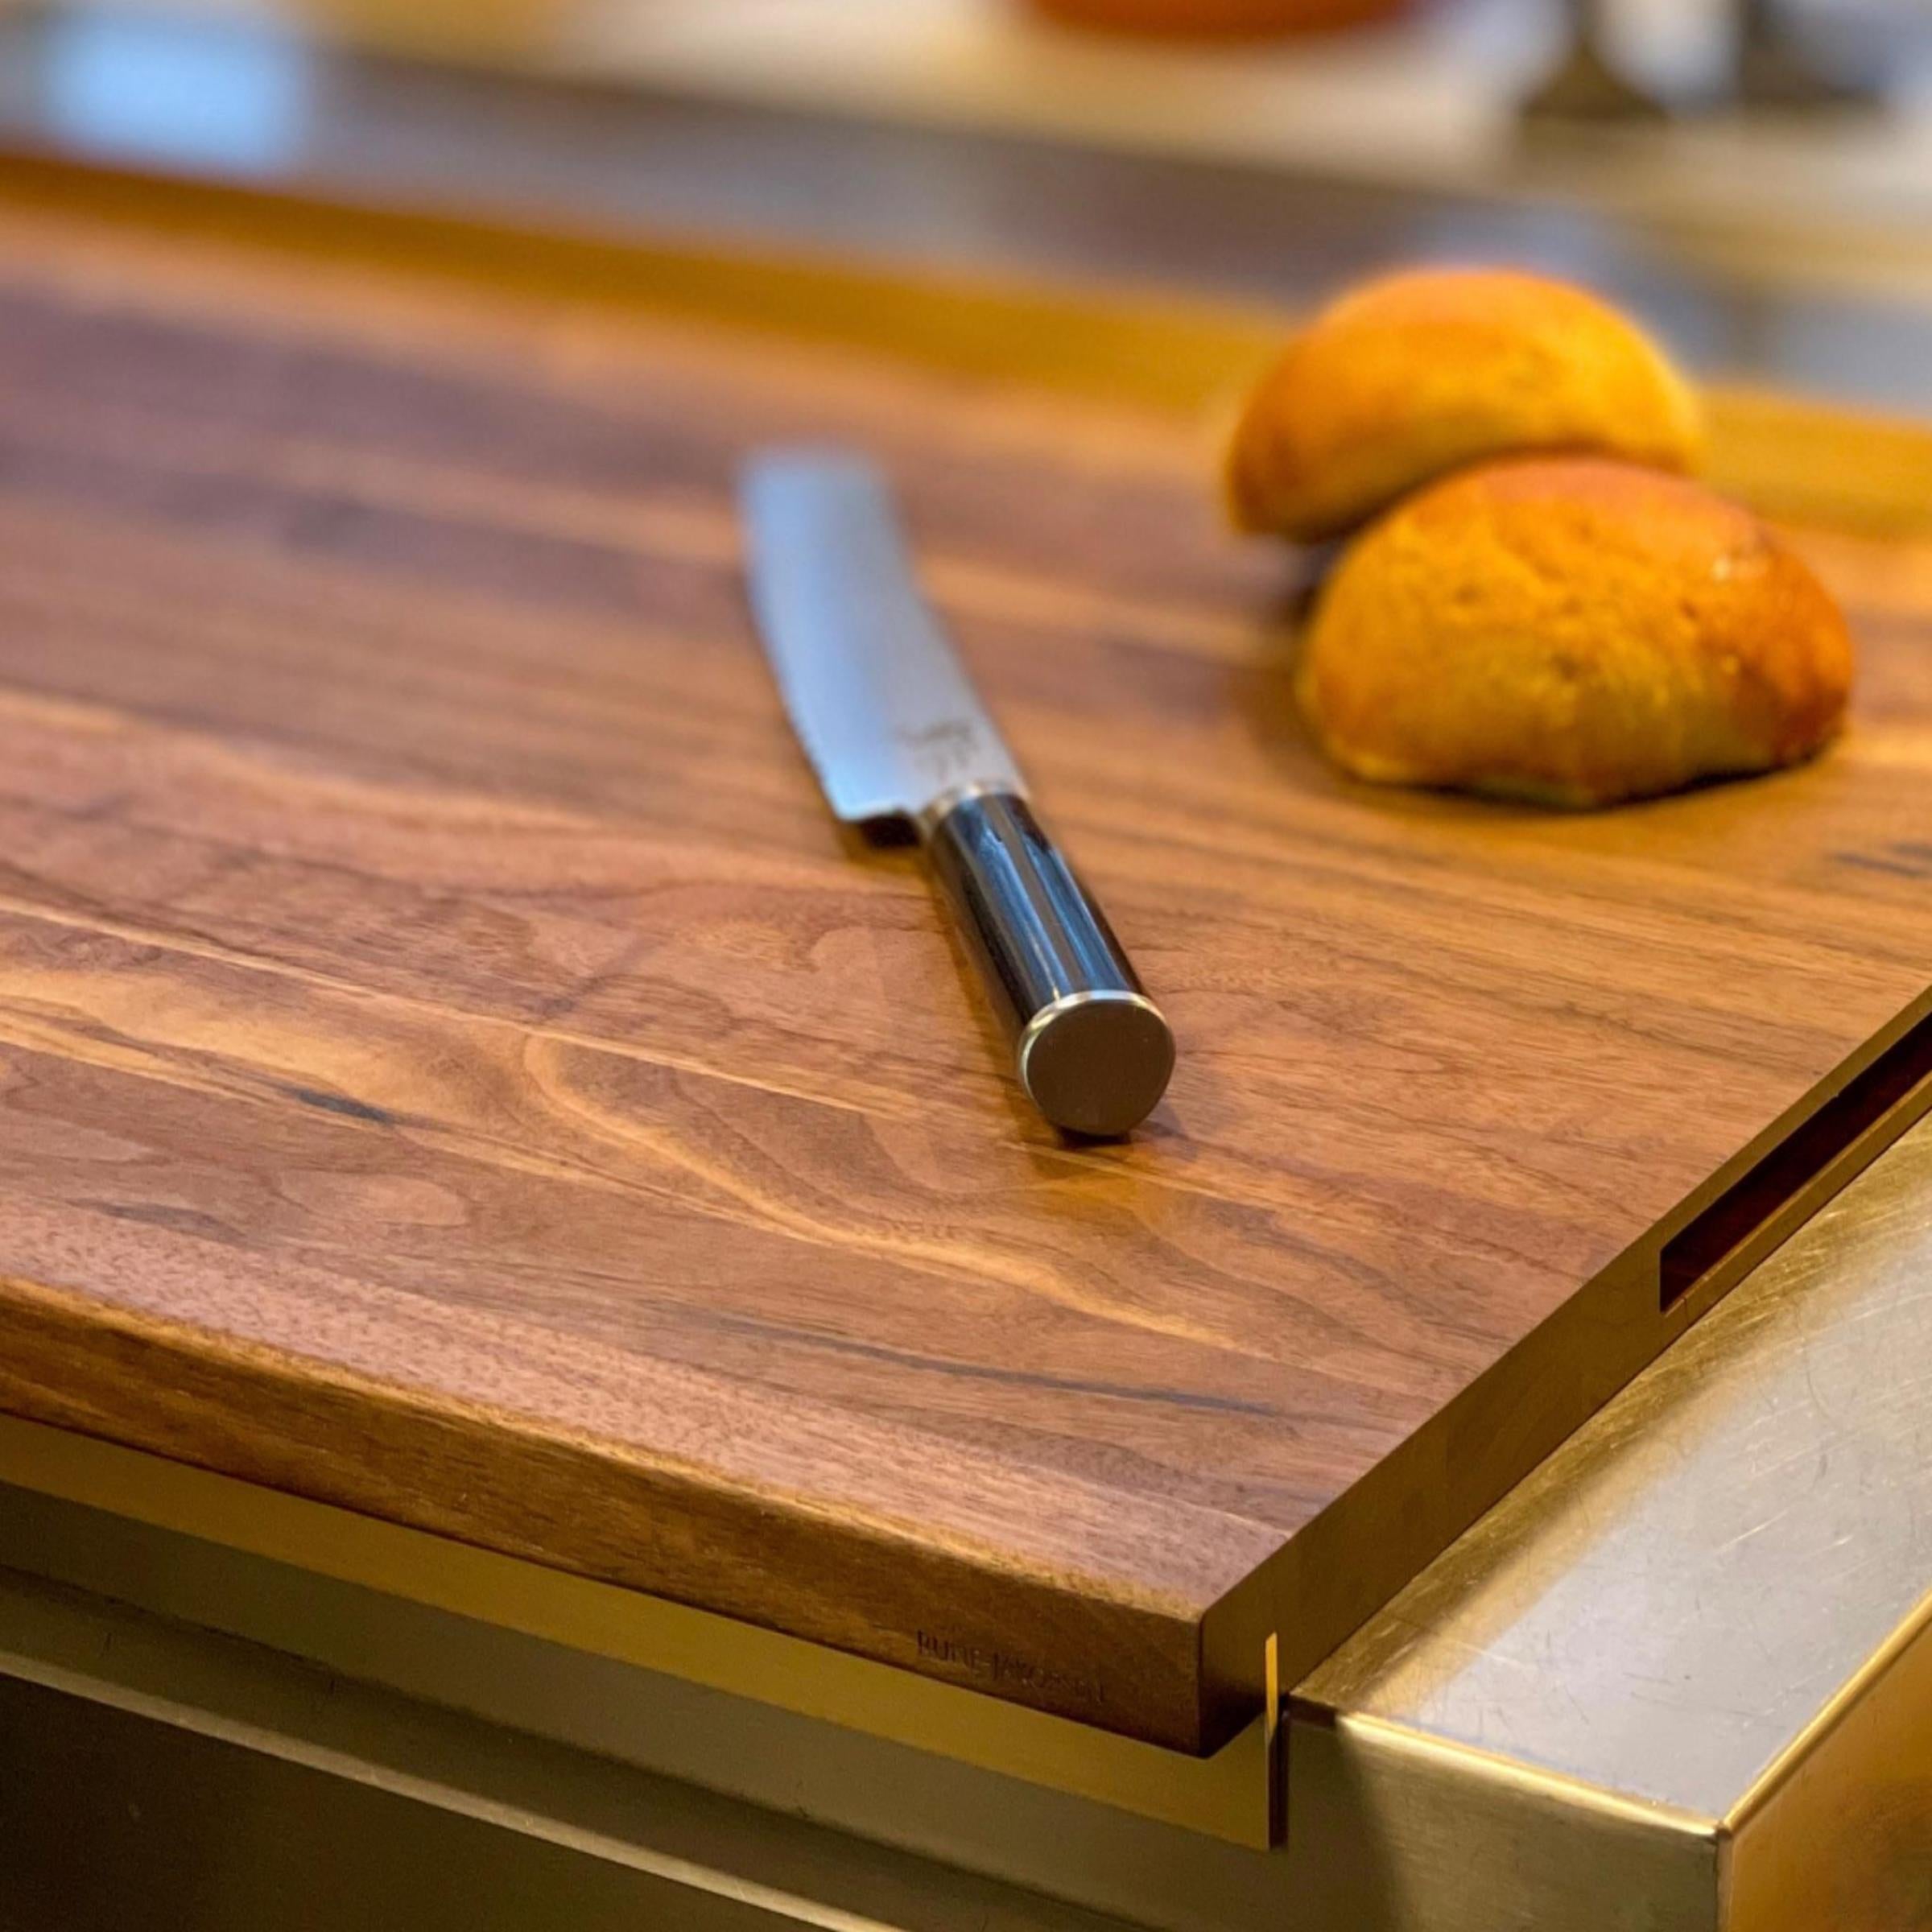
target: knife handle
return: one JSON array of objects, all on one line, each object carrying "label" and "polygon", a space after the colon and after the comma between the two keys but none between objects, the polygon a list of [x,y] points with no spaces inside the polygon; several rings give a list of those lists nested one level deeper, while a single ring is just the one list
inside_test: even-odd
[{"label": "knife handle", "polygon": [[1161,1099],[1174,1065],[1174,1046],[1166,1021],[1146,993],[1109,926],[1020,797],[1004,791],[974,791],[946,803],[921,827],[935,871],[970,941],[1013,1039],[1019,1080],[1048,1121],[1066,1131],[1096,1137],[1117,1137],[1140,1123]]}]

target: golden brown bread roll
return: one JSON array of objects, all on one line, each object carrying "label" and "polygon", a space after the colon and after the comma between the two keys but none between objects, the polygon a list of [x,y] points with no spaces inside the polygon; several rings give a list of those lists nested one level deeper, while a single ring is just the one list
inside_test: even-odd
[{"label": "golden brown bread roll", "polygon": [[1390,275],[1344,295],[1298,335],[1249,399],[1228,452],[1225,482],[1231,514],[1238,527],[1310,542],[1346,532],[1418,486],[1472,461],[1517,453],[1575,452],[1614,456],[1678,472],[1696,467],[1702,436],[1695,395],[1658,350],[1629,321],[1593,295],[1567,284],[1513,270],[1426,269]]},{"label": "golden brown bread roll", "polygon": [[1706,777],[1758,771],[1806,758],[1827,741],[1840,724],[1852,674],[1852,648],[1843,615],[1804,564],[1751,514],[1688,481],[1604,460],[1526,459],[1462,472],[1402,505],[1357,540],[1326,585],[1303,642],[1296,684],[1302,708],[1333,758],[1351,773],[1375,781],[1457,787],[1582,807],[1662,792]]}]

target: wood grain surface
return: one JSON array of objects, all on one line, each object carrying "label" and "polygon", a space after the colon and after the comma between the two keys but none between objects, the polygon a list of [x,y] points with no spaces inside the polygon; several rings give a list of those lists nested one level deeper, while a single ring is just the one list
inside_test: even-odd
[{"label": "wood grain surface", "polygon": [[[0,177],[0,1406],[771,1625],[1184,1749],[1209,1748],[1256,1707],[1266,1635],[1298,1676],[1722,1291],[1722,1270],[1660,1314],[1662,1242],[1926,1009],[1932,948],[1932,549],[1805,539],[1853,610],[1864,664],[1851,737],[1812,769],[1587,819],[1356,788],[1315,758],[1291,714],[1284,643],[1304,567],[1216,527],[1199,419],[741,328],[119,225],[8,199]],[[860,440],[902,481],[932,588],[1038,792],[1176,1026],[1183,1054],[1168,1102],[1128,1146],[1065,1146],[1023,1104],[914,853],[864,849],[833,825],[782,716],[743,607],[729,490],[738,457],[765,438]]]}]

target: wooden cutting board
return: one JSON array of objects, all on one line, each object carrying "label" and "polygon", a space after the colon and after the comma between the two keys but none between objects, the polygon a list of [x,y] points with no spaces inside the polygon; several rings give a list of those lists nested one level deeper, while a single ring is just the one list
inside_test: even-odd
[{"label": "wooden cutting board", "polygon": [[[1292,1682],[1665,1344],[1913,1104],[1932,962],[1932,551],[1810,539],[1854,613],[1864,664],[1849,740],[1807,770],[1578,819],[1356,787],[1323,766],[1292,715],[1283,642],[1302,566],[1217,527],[1200,417],[994,374],[1001,327],[1035,365],[1051,328],[1026,308],[947,310],[951,362],[786,334],[785,272],[753,327],[708,324],[664,262],[600,300],[507,275],[378,267],[344,246],[271,247],[167,212],[144,226],[17,163],[0,180],[0,1397],[11,1411],[767,1624],[1184,1750],[1209,1749],[1259,1707],[1269,1643]],[[935,594],[1059,831],[1175,1023],[1183,1053],[1168,1102],[1127,1146],[1064,1146],[1023,1103],[916,857],[840,835],[786,724],[742,605],[732,471],[765,438],[860,441],[900,478]],[[1093,326],[1096,358],[1162,341]]]}]

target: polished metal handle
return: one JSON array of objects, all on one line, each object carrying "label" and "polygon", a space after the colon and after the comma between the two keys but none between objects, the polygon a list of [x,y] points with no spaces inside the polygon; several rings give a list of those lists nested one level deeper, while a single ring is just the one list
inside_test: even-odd
[{"label": "polished metal handle", "polygon": [[974,791],[944,804],[921,825],[936,872],[971,942],[1014,1041],[1018,1078],[1047,1120],[1067,1132],[1096,1137],[1119,1137],[1140,1123],[1161,1099],[1173,1068],[1175,1046],[1166,1021],[1145,991],[1108,924],[1020,797],[1009,793]]}]

